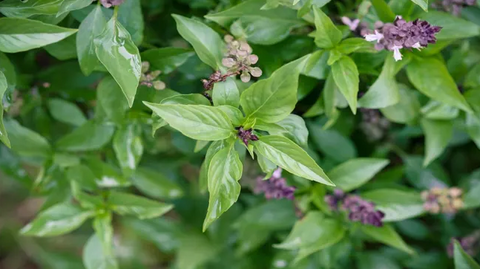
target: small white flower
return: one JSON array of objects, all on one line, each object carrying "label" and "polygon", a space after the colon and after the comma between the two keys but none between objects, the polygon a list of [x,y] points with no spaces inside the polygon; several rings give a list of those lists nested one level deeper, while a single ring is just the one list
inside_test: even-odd
[{"label": "small white flower", "polygon": [[400,49],[403,47],[399,46],[393,46],[394,56],[393,54],[395,61],[403,60],[402,59],[402,55],[400,51]]},{"label": "small white flower", "polygon": [[378,44],[380,40],[384,37],[383,34],[379,33],[376,29],[374,34],[369,34],[365,35],[365,38],[366,40],[371,42],[372,41],[377,41]]},{"label": "small white flower", "polygon": [[345,17],[341,17],[341,21],[346,25],[350,27],[348,28],[352,31],[355,31],[357,28],[360,22],[359,18],[352,21],[350,18],[343,16]]},{"label": "small white flower", "polygon": [[412,47],[416,49],[421,50],[423,48],[418,41],[417,43],[415,43]]}]

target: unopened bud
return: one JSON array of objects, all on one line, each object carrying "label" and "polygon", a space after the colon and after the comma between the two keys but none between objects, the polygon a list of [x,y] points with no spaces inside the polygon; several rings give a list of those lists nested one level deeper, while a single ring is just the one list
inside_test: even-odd
[{"label": "unopened bud", "polygon": [[255,67],[251,69],[250,72],[253,77],[260,77],[262,74],[262,70],[260,68],[256,67]]},{"label": "unopened bud", "polygon": [[259,58],[258,57],[257,55],[253,54],[248,56],[248,61],[249,59],[250,64],[255,64],[257,63]]},{"label": "unopened bud", "polygon": [[142,73],[145,73],[149,71],[150,67],[150,66],[149,62],[145,61],[143,62],[142,63],[142,67],[141,69]]},{"label": "unopened bud", "polygon": [[159,70],[155,70],[157,71],[152,71],[150,74],[150,75],[152,79],[152,80],[158,77],[161,73],[161,71]]},{"label": "unopened bud", "polygon": [[251,77],[249,73],[247,72],[243,72],[241,75],[241,81],[245,83],[250,81]]},{"label": "unopened bud", "polygon": [[231,43],[234,39],[234,37],[230,35],[225,35],[224,37],[224,41],[228,43]]},{"label": "unopened bud", "polygon": [[234,66],[236,63],[236,61],[232,58],[223,58],[222,60],[222,64],[226,67],[230,68]]},{"label": "unopened bud", "polygon": [[165,89],[166,86],[164,82],[160,81],[156,80],[158,81],[154,81],[153,83],[153,87],[157,90],[161,90]]}]

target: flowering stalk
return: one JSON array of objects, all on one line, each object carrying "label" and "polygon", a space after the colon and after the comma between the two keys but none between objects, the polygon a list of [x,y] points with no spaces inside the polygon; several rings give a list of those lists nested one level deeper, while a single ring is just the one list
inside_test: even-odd
[{"label": "flowering stalk", "polygon": [[165,83],[157,79],[161,72],[160,70],[152,71],[150,71],[150,66],[149,62],[142,62],[142,74],[140,80],[140,85],[143,85],[151,88],[152,87],[156,89],[157,90],[162,90],[166,87]]},{"label": "flowering stalk", "polygon": [[397,62],[403,58],[400,49],[406,48],[410,49],[414,48],[419,50],[428,46],[426,45],[436,43],[436,39],[435,34],[439,32],[442,28],[442,27],[430,25],[427,21],[417,19],[417,20],[410,22],[403,20],[401,16],[397,16],[397,17],[393,24],[389,23],[385,24],[380,30],[375,30],[373,34],[364,35],[366,40],[376,42],[375,48],[378,50],[386,49],[394,52],[394,57]]},{"label": "flowering stalk", "polygon": [[272,175],[269,179],[265,180],[261,177],[257,177],[257,183],[253,193],[257,194],[264,193],[266,199],[280,199],[285,198],[290,200],[294,200],[294,193],[296,188],[292,186],[288,186],[285,179],[281,177],[282,168],[278,168]]},{"label": "flowering stalk", "polygon": [[[383,225],[382,219],[384,218],[385,214],[379,210],[375,210],[375,204],[371,202],[366,201],[356,195],[347,195],[342,190],[336,189],[332,195],[325,195],[325,201],[330,207],[332,211],[338,211],[340,210],[348,213],[348,217],[350,221],[356,222],[360,222],[365,225],[372,225],[378,227],[382,227]],[[338,206],[341,202],[341,207]]]},{"label": "flowering stalk", "polygon": [[421,192],[421,195],[424,202],[424,209],[429,212],[433,214],[443,213],[448,214],[454,214],[463,207],[462,193],[461,189],[455,187],[451,188],[444,188],[434,187],[429,190]]}]

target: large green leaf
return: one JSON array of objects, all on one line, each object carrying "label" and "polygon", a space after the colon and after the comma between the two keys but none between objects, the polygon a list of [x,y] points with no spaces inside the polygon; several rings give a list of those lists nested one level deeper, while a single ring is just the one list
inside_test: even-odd
[{"label": "large green leaf", "polygon": [[355,189],[366,183],[369,180],[377,173],[389,164],[389,160],[385,159],[369,158],[356,158],[358,159],[353,159],[341,164],[342,165],[337,166],[328,173],[329,178],[341,189],[347,192]]},{"label": "large green leaf", "polygon": [[[393,22],[395,19],[395,14],[389,6],[384,0],[371,0],[372,4],[375,10],[377,15],[381,21],[388,23]],[[425,0],[413,0],[416,1],[427,1]],[[422,8],[426,9],[426,4],[424,8],[422,5]]]},{"label": "large green leaf", "polygon": [[[416,121],[420,114],[420,103],[418,99],[417,92],[409,89],[402,85],[399,89],[399,93],[400,99],[398,103],[394,105],[387,107],[381,109],[382,114],[389,120],[396,123],[408,124],[412,124]],[[358,102],[362,102],[361,98]]]},{"label": "large green leaf", "polygon": [[59,16],[63,15],[63,14],[71,11],[80,9],[84,8],[88,6],[92,3],[93,0],[63,0],[63,1],[60,6],[58,11],[57,16]]},{"label": "large green leaf", "polygon": [[466,115],[465,124],[466,130],[468,134],[480,150],[480,113],[472,113]]},{"label": "large green leaf", "polygon": [[3,121],[3,97],[8,87],[8,84],[7,79],[2,71],[0,69],[0,139],[3,143],[9,147],[10,147],[10,141],[7,134]]},{"label": "large green leaf", "polygon": [[457,107],[471,113],[471,109],[462,95],[459,91],[456,84],[450,75],[445,65],[440,61],[434,58],[417,58],[407,65],[407,74],[409,79],[416,88],[417,89],[424,94],[433,99],[455,107]]},{"label": "large green leaf", "polygon": [[242,93],[240,103],[247,117],[251,119],[257,118],[269,123],[274,123],[286,118],[293,110],[297,101],[298,76],[303,69],[308,56],[306,56],[283,66],[277,70],[267,79],[261,80],[253,84]]},{"label": "large green leaf", "polygon": [[57,14],[60,6],[64,0],[32,0],[26,1],[8,0],[0,2],[0,12],[9,17],[15,17],[26,18],[35,15],[53,15]]},{"label": "large green leaf", "polygon": [[93,227],[97,236],[101,242],[103,247],[103,252],[107,255],[112,255],[113,237],[112,214],[109,210],[108,212],[104,212],[98,213],[93,222]]},{"label": "large green leaf", "polygon": [[369,225],[361,225],[361,231],[370,237],[374,240],[390,246],[398,249],[410,254],[413,254],[414,252],[404,241],[398,234],[391,225],[385,225],[382,227],[377,227]]},{"label": "large green leaf", "polygon": [[144,102],[152,111],[165,120],[171,126],[181,132],[185,135],[194,139],[212,141],[225,139],[233,135],[234,129],[231,122],[225,113],[217,107],[213,107],[202,105],[163,104],[157,104]]},{"label": "large green leaf", "polygon": [[[436,36],[439,41],[442,40],[461,39],[480,35],[480,26],[473,23],[457,17],[445,12],[435,11],[431,11],[423,14],[419,18],[426,20],[431,24],[437,26],[441,26],[442,29]],[[423,0],[416,0],[421,1]]]},{"label": "large green leaf", "polygon": [[348,138],[343,135],[337,131],[333,130],[323,130],[320,125],[312,124],[307,124],[310,131],[310,135],[314,142],[317,146],[320,151],[328,157],[337,162],[340,163],[347,161],[357,156],[357,151],[353,142]]},{"label": "large green leaf", "polygon": [[143,197],[125,193],[117,192],[111,192],[108,198],[107,202],[115,212],[121,215],[133,215],[141,219],[155,218],[160,216],[171,210],[174,206],[148,199]]},{"label": "large green leaf", "polygon": [[100,187],[104,188],[123,187],[131,185],[130,181],[125,178],[116,167],[108,163],[103,162],[100,160],[93,157],[87,160],[88,167],[94,175],[96,184]]},{"label": "large green leaf", "polygon": [[113,255],[109,255],[105,252],[103,248],[102,243],[98,236],[94,234],[87,242],[84,247],[83,252],[83,261],[86,269],[119,269],[118,265]]},{"label": "large green leaf", "polygon": [[271,135],[262,137],[257,141],[253,142],[255,151],[280,167],[291,173],[307,179],[331,186],[335,186],[328,177],[313,159],[301,148],[289,139],[282,136]]},{"label": "large green leaf", "polygon": [[222,12],[206,15],[207,19],[214,21],[224,27],[227,27],[232,24],[231,28],[231,32],[245,37],[247,41],[256,44],[267,45],[271,45],[281,41],[287,37],[292,29],[304,25],[303,21],[298,19],[294,10],[284,7],[280,7],[269,10],[261,9],[265,2],[264,0],[248,0]]},{"label": "large green leaf", "polygon": [[216,70],[222,69],[222,62],[223,54],[226,49],[225,44],[217,33],[213,30],[201,22],[178,15],[173,15],[174,18],[177,24],[177,29],[181,36],[191,44],[199,58],[205,63]]},{"label": "large green leaf", "polygon": [[143,39],[144,25],[144,19],[141,7],[141,0],[125,0],[119,7],[118,16],[118,20],[125,28],[130,34],[133,42],[137,45],[141,44]]},{"label": "large green leaf", "polygon": [[233,143],[217,152],[212,159],[209,166],[208,177],[209,205],[203,227],[204,232],[208,228],[211,223],[217,219],[231,207],[237,200],[240,194],[241,187],[238,181],[242,177],[243,167],[242,163],[240,160]]},{"label": "large green leaf", "polygon": [[466,209],[475,208],[480,206],[480,199],[477,198],[480,196],[480,184],[477,184],[471,188],[464,194],[463,199],[463,208]]},{"label": "large green leaf", "polygon": [[85,75],[89,75],[93,71],[99,69],[102,65],[98,59],[95,51],[94,38],[102,33],[106,26],[107,22],[101,6],[96,6],[81,23],[79,27],[76,39],[76,44],[78,60],[82,71]]},{"label": "large green leaf", "polygon": [[127,100],[130,107],[132,107],[135,96],[141,75],[141,60],[138,48],[136,46],[133,42],[129,33],[119,22],[114,16],[107,24],[102,33],[94,38],[95,48],[95,52],[98,58],[119,85],[123,92]]},{"label": "large green leaf", "polygon": [[295,261],[298,261],[317,251],[331,246],[335,244],[343,238],[345,233],[345,229],[339,220],[326,218],[322,213],[314,211],[308,213],[305,217],[297,222],[289,235],[281,244],[276,245],[274,247],[291,250],[299,250]]},{"label": "large green leaf", "polygon": [[118,124],[124,120],[125,113],[128,108],[128,103],[123,94],[122,93],[121,89],[114,79],[110,76],[106,76],[105,78],[101,80],[97,87],[97,100],[99,108],[105,112],[106,118]]},{"label": "large green leaf", "polygon": [[150,64],[150,70],[160,70],[163,74],[167,74],[171,72],[181,65],[185,63],[189,58],[195,54],[192,50],[180,48],[169,47],[165,48],[152,49],[145,51],[141,53],[141,57],[143,61],[148,61]]},{"label": "large green leaf", "polygon": [[236,84],[234,79],[228,78],[225,82],[221,82],[215,83],[213,88],[212,99],[215,106],[228,105],[237,108],[240,102],[240,95],[239,90]]},{"label": "large green leaf", "polygon": [[76,229],[89,218],[95,215],[95,212],[91,210],[84,210],[79,207],[69,203],[65,203],[56,205],[40,213],[33,221],[21,229],[21,234],[28,236],[37,236],[41,237],[50,236],[56,236],[71,232]]},{"label": "large green leaf", "polygon": [[423,207],[423,201],[420,196],[420,193],[391,189],[377,189],[362,194],[361,196],[366,199],[375,203],[376,205],[376,209],[381,210],[385,215],[383,221],[399,221],[416,217],[424,213],[425,211]]},{"label": "large green leaf", "polygon": [[338,88],[343,95],[347,101],[351,109],[354,114],[356,113],[357,105],[357,98],[359,87],[359,75],[357,67],[355,63],[349,56],[344,56],[332,65],[332,72],[334,80]]},{"label": "large green leaf", "polygon": [[315,25],[316,29],[315,36],[315,42],[317,46],[321,48],[325,48],[329,49],[334,47],[340,42],[342,38],[342,34],[340,30],[336,27],[328,16],[318,7],[313,8],[315,19]]},{"label": "large green leaf", "polygon": [[448,144],[453,135],[453,121],[440,120],[436,120],[422,119],[421,123],[425,134],[425,155],[424,166],[426,166],[434,160],[439,157],[444,150]]},{"label": "large green leaf", "polygon": [[60,41],[77,32],[77,29],[71,29],[43,23],[41,22],[27,19],[15,18],[0,18],[0,51],[11,53],[21,52],[48,45]]},{"label": "large green leaf", "polygon": [[13,120],[9,120],[4,122],[9,138],[12,150],[22,156],[33,157],[48,158],[51,154],[51,148],[47,140],[43,137],[37,133],[31,130],[20,125],[17,121]]},{"label": "large green leaf", "polygon": [[428,11],[428,0],[410,0],[422,8],[423,10]]},{"label": "large green leaf", "polygon": [[267,123],[260,120],[256,120],[255,129],[257,129],[269,132],[269,134],[280,135],[284,136],[302,146],[306,146],[308,141],[308,130],[303,119],[299,115],[291,114],[284,119],[276,123]]},{"label": "large green leaf", "polygon": [[169,179],[161,173],[151,169],[139,167],[134,173],[131,177],[132,183],[136,187],[142,192],[148,196],[159,199],[171,199],[180,198],[184,193],[181,187],[175,182]]},{"label": "large green leaf", "polygon": [[206,191],[208,187],[208,173],[212,158],[221,150],[227,146],[228,144],[226,140],[219,140],[212,142],[212,143],[209,147],[206,153],[205,159],[201,167],[199,179],[200,188],[202,191]]},{"label": "large green leaf", "polygon": [[48,100],[48,104],[49,110],[53,118],[58,121],[76,126],[79,126],[85,123],[87,120],[80,109],[74,104],[59,98],[52,98]]},{"label": "large green leaf", "polygon": [[459,242],[456,239],[454,242],[454,259],[455,269],[480,269],[480,265],[477,264],[474,259],[467,254],[463,249]]},{"label": "large green leaf", "polygon": [[86,151],[99,149],[109,142],[113,135],[115,126],[103,123],[98,123],[94,121],[88,121],[76,129],[72,132],[64,136],[57,141],[56,146],[58,149],[68,151]]},{"label": "large green leaf", "polygon": [[115,152],[118,162],[126,175],[131,174],[137,167],[138,163],[139,163],[143,153],[143,145],[141,137],[141,131],[140,127],[136,124],[127,124],[120,127],[116,132],[113,139],[113,148]]}]

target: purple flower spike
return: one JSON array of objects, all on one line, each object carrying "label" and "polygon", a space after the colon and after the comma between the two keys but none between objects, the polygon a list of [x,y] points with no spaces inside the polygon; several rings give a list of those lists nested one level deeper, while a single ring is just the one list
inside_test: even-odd
[{"label": "purple flower spike", "polygon": [[266,199],[280,199],[285,198],[290,200],[294,200],[294,193],[296,188],[292,186],[288,186],[285,179],[281,177],[281,169],[277,169],[272,176],[272,177],[265,181],[262,177],[257,177],[257,184],[254,191],[257,194],[264,193]]},{"label": "purple flower spike", "polygon": [[251,141],[256,141],[259,139],[258,136],[254,135],[252,129],[245,130],[243,127],[239,127],[238,130],[238,136],[243,142],[247,147],[250,140]]}]

